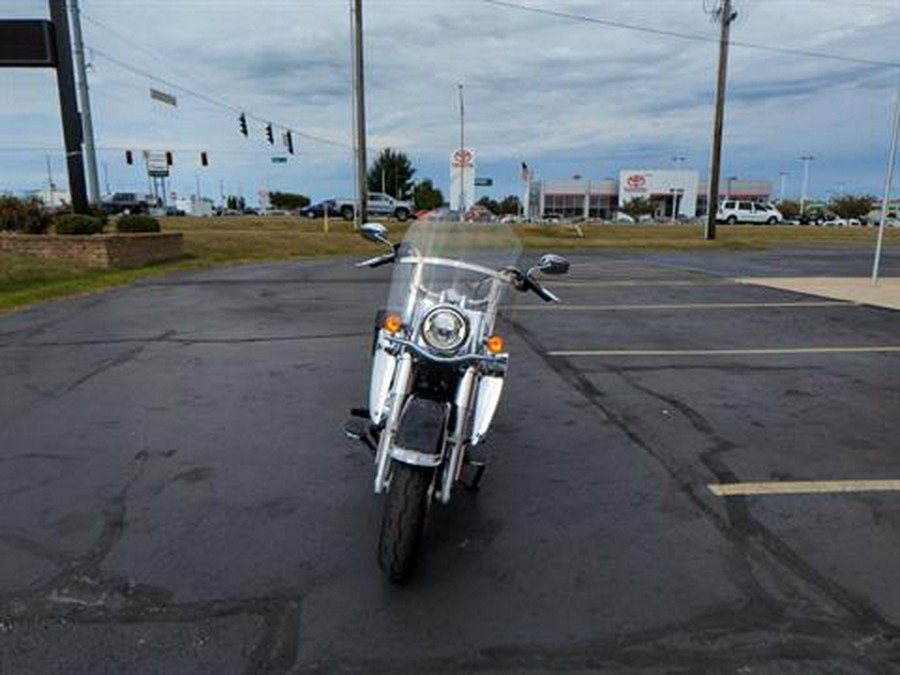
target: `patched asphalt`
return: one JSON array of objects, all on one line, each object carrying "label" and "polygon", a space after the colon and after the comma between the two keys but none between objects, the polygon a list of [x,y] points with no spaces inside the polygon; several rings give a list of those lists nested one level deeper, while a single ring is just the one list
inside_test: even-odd
[{"label": "patched asphalt", "polygon": [[[830,248],[758,252],[576,255],[571,275],[550,284],[570,309],[543,306],[535,297],[511,296],[500,321],[513,359],[503,401],[485,451],[490,463],[480,494],[457,491],[450,506],[433,508],[417,575],[408,586],[394,587],[380,575],[375,560],[381,501],[371,493],[371,458],[341,433],[348,409],[366,403],[371,316],[387,294],[389,270],[357,271],[348,260],[253,266],[180,274],[87,298],[58,302],[0,319],[0,673],[9,674],[386,672],[900,673],[900,492],[719,498],[709,484],[751,481],[900,479],[900,354],[873,349],[900,345],[900,313],[734,282],[748,276],[866,276],[872,255],[861,248]],[[900,277],[900,256],[888,248],[882,273]],[[555,356],[577,349],[594,355]]]}]

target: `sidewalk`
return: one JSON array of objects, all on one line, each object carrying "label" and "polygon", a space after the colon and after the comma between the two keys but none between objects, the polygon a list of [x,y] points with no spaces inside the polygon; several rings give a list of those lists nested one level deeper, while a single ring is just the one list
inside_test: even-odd
[{"label": "sidewalk", "polygon": [[873,286],[870,278],[803,277],[799,278],[740,278],[735,280],[739,283],[758,285],[785,290],[879,307],[900,310],[900,278],[894,277],[880,278],[877,286]]}]

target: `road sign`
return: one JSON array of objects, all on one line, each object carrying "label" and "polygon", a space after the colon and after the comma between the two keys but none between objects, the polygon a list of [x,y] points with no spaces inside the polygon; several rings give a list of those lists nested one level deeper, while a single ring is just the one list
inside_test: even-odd
[{"label": "road sign", "polygon": [[476,187],[488,187],[493,185],[493,178],[482,178],[476,177],[474,183]]},{"label": "road sign", "polygon": [[287,157],[283,156],[273,156],[270,161],[274,164],[286,164],[287,162]]}]

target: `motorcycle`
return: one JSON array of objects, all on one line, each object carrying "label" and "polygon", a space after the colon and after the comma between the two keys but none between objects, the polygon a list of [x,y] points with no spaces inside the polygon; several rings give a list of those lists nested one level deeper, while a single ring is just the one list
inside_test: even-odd
[{"label": "motorcycle", "polygon": [[505,287],[536,294],[548,303],[560,300],[535,279],[538,272],[554,275],[568,272],[568,260],[550,253],[541,257],[537,265],[523,272],[514,266],[520,251],[518,239],[507,225],[419,221],[412,225],[401,243],[392,243],[384,226],[371,222],[360,227],[363,238],[390,248],[388,253],[357,263],[357,268],[395,265],[388,305],[377,314],[373,334],[373,357],[367,409],[356,409],[351,412],[366,421],[346,427],[347,435],[365,443],[375,455],[374,493],[386,495],[378,546],[378,564],[392,581],[403,582],[411,575],[431,502],[448,503],[457,481],[476,491],[486,466],[472,452],[485,438],[498,406],[509,361],[503,339],[495,331],[496,318]]}]

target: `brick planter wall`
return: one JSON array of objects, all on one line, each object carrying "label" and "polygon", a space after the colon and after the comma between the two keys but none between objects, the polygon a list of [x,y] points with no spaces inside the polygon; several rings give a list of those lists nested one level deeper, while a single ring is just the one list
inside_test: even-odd
[{"label": "brick planter wall", "polygon": [[182,233],[149,233],[90,235],[30,235],[2,233],[0,237],[0,254],[20,255],[75,264],[88,267],[121,269],[138,267],[151,263],[177,259],[182,256]]}]

